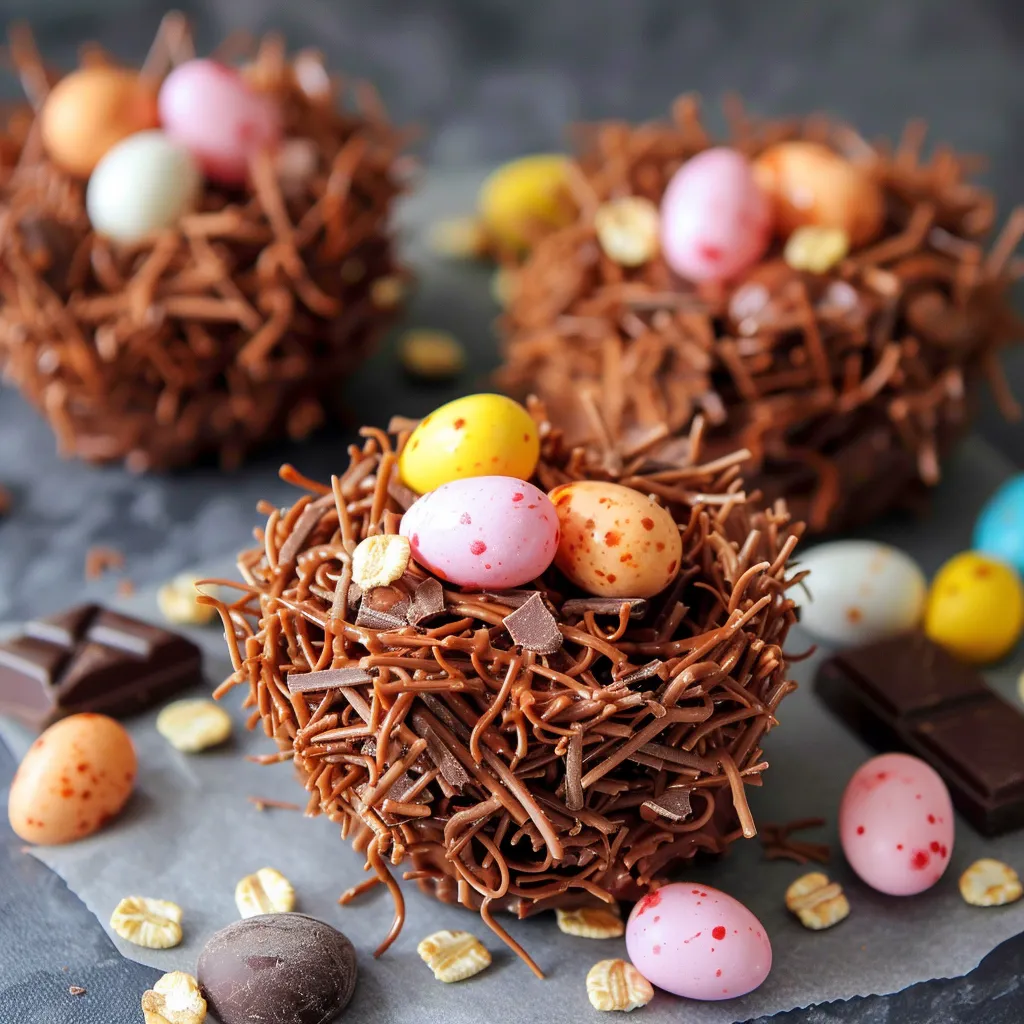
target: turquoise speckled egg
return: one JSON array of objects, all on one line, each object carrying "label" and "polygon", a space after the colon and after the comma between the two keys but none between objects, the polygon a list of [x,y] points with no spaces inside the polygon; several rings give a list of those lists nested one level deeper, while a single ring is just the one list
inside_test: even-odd
[{"label": "turquoise speckled egg", "polygon": [[993,556],[1015,567],[1020,574],[1024,576],[1024,474],[1019,474],[1006,481],[986,503],[976,522],[973,537],[973,546],[977,550]]}]

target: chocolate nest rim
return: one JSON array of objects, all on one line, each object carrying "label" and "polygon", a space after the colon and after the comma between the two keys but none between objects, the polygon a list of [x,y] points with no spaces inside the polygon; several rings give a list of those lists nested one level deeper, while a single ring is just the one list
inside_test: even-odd
[{"label": "chocolate nest rim", "polygon": [[[84,207],[85,182],[65,174],[45,156],[36,116],[58,75],[46,68],[27,29],[14,28],[9,51],[31,105],[10,112],[0,148],[0,368],[49,421],[62,455],[99,463],[123,460],[132,471],[168,470],[215,452],[225,468],[235,467],[254,445],[275,436],[305,437],[339,409],[339,386],[391,323],[404,295],[407,273],[394,262],[389,218],[405,169],[399,154],[410,137],[391,127],[377,93],[366,82],[347,83],[327,70],[322,55],[309,48],[289,57],[282,39],[271,33],[255,43],[243,33],[228,38],[211,57],[229,62],[250,58],[244,72],[258,88],[279,98],[295,163],[290,173],[265,152],[252,161],[248,186],[229,189],[206,180],[200,206],[173,228],[134,244],[115,246],[92,230]],[[156,84],[177,64],[196,56],[188,22],[179,13],[165,16],[140,75]],[[81,66],[114,63],[92,44],[83,49]]]},{"label": "chocolate nest rim", "polygon": [[[259,545],[238,556],[242,580],[201,581],[241,591],[235,600],[202,594],[221,615],[234,670],[214,696],[243,685],[252,729],[261,724],[280,751],[253,759],[265,764],[292,760],[309,794],[306,815],[327,815],[365,858],[373,877],[342,895],[342,904],[380,883],[390,889],[395,918],[376,955],[382,954],[401,931],[406,911],[400,886],[388,867],[412,860],[403,877],[440,899],[478,910],[485,923],[542,978],[540,968],[491,914],[501,908],[523,917],[547,908],[634,899],[700,853],[721,854],[737,839],[757,834],[744,786],[761,784],[763,735],[775,724],[778,705],[793,689],[782,648],[797,612],[788,591],[804,577],[786,568],[803,528],[792,523],[783,501],[762,511],[759,494],[744,493],[740,470],[746,451],[704,463],[699,416],[671,466],[648,457],[662,432],[634,442],[618,480],[667,505],[682,530],[683,557],[677,581],[655,598],[598,601],[581,594],[554,568],[528,587],[506,592],[474,593],[440,581],[412,561],[400,581],[363,594],[351,579],[351,551],[371,533],[394,533],[414,496],[397,481],[397,460],[415,422],[395,419],[388,431],[365,427],[345,472],[324,486],[284,465],[281,477],[306,491],[289,509],[261,505],[267,524],[254,532]],[[544,490],[577,479],[613,479],[582,450],[567,448],[536,400],[529,407],[542,432],[541,458],[533,481]],[[515,645],[503,622],[529,598],[533,612],[557,627],[562,646],[551,655]]]},{"label": "chocolate nest rim", "polygon": [[[968,427],[974,383],[984,376],[1003,415],[1016,420],[1020,414],[996,359],[999,349],[1024,337],[1024,323],[1011,309],[1006,291],[1024,269],[1014,254],[1024,230],[1024,208],[1015,208],[987,253],[981,240],[994,228],[995,208],[992,194],[966,180],[982,162],[939,145],[923,160],[924,122],[909,123],[895,151],[884,142],[870,143],[850,127],[817,114],[803,120],[774,121],[751,117],[735,96],[724,103],[729,129],[725,141],[713,139],[702,123],[698,96],[688,94],[675,101],[670,121],[633,126],[619,121],[581,126],[567,190],[569,224],[553,231],[536,225],[536,245],[515,272],[504,321],[504,364],[497,374],[498,385],[512,395],[539,394],[571,441],[594,448],[595,458],[616,459],[600,424],[609,422],[615,435],[663,422],[672,436],[686,431],[696,412],[707,417],[709,454],[747,447],[755,456],[746,478],[770,500],[781,496],[813,532],[831,532],[861,525],[893,506],[919,504],[927,488],[938,481],[941,458]],[[824,275],[795,271],[783,261],[778,241],[761,262],[727,286],[691,286],[673,273],[659,254],[637,270],[621,267],[601,252],[593,217],[602,201],[635,194],[659,204],[669,178],[684,160],[714,144],[728,144],[752,157],[774,143],[795,139],[824,142],[867,170],[883,184],[888,210],[884,233]]]}]

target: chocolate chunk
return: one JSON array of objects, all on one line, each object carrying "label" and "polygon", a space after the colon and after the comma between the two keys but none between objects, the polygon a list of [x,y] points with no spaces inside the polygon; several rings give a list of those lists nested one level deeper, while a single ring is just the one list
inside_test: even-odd
[{"label": "chocolate chunk", "polygon": [[427,743],[427,752],[429,757],[450,787],[457,793],[461,793],[465,786],[471,782],[470,777],[456,757],[435,732],[427,726],[423,726],[420,730],[423,737]]},{"label": "chocolate chunk", "polygon": [[204,946],[198,961],[197,978],[210,1009],[223,1024],[255,1024],[272,1021],[276,1024],[328,1024],[336,1019],[352,998],[358,974],[354,948],[347,937],[325,923],[299,913],[264,914],[238,921],[215,933]]},{"label": "chocolate chunk", "polygon": [[306,547],[306,542],[326,512],[336,506],[333,494],[327,494],[311,502],[303,509],[278,553],[279,564],[285,565],[293,562]]},{"label": "chocolate chunk", "polygon": [[662,671],[665,663],[659,659],[655,659],[616,680],[627,686],[662,675]]},{"label": "chocolate chunk", "polygon": [[422,581],[416,588],[412,596],[412,600],[407,612],[407,619],[410,624],[418,626],[428,622],[442,615],[445,610],[445,604],[443,588],[439,581],[431,577]]},{"label": "chocolate chunk", "polygon": [[355,622],[356,626],[383,631],[395,630],[407,626],[406,616],[409,605],[403,602],[387,610],[376,609],[364,599],[360,604]]},{"label": "chocolate chunk", "polygon": [[367,670],[357,667],[344,667],[311,672],[289,674],[288,680],[289,693],[302,693],[320,691],[337,688],[353,687],[372,683],[373,677]]},{"label": "chocolate chunk", "polygon": [[38,730],[67,714],[88,712],[122,715],[138,712],[201,680],[201,653],[194,643],[162,628],[94,605],[83,605],[46,619],[28,622],[21,633],[0,646],[0,711]]},{"label": "chocolate chunk", "polygon": [[837,654],[820,666],[815,683],[818,692],[843,721],[880,749],[903,748],[923,758],[938,771],[949,787],[955,806],[984,835],[995,835],[1024,826],[1024,715],[989,689],[980,675],[919,634],[888,639]]},{"label": "chocolate chunk", "polygon": [[644,598],[578,598],[567,600],[562,607],[562,613],[567,617],[582,616],[589,610],[596,615],[619,616],[622,604],[629,605],[629,617],[633,619],[642,617],[646,612],[648,603]]},{"label": "chocolate chunk", "polygon": [[558,623],[538,592],[534,592],[531,598],[504,618],[503,623],[515,643],[522,646],[525,650],[548,656],[562,647],[563,639],[558,627]]},{"label": "chocolate chunk", "polygon": [[668,819],[673,822],[681,822],[692,816],[690,789],[685,787],[674,787],[665,790],[659,797],[646,800],[643,806]]}]

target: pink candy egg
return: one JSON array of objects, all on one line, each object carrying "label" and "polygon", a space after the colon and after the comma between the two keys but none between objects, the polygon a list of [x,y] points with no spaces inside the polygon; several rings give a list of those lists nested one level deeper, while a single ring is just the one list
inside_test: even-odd
[{"label": "pink candy egg", "polygon": [[241,184],[246,178],[250,159],[261,150],[272,147],[279,140],[282,130],[280,112],[269,98],[254,91],[235,70],[212,60],[197,59],[179,65],[166,77],[159,94],[159,111],[165,132],[191,152],[208,178],[229,185]]},{"label": "pink candy egg", "polygon": [[743,904],[727,894],[710,886],[681,882],[666,885],[649,893],[634,906],[626,927],[626,945],[631,962],[651,983],[673,994],[693,999],[720,1000],[741,996],[759,987],[770,972],[772,961],[771,945],[763,925]]},{"label": "pink candy egg", "polygon": [[767,250],[771,235],[771,214],[769,201],[756,183],[751,165],[744,156],[732,149],[719,147],[707,150],[691,158],[678,170],[669,183],[661,203],[661,242],[666,261],[680,276],[699,282],[729,280],[757,262]]},{"label": "pink candy egg", "polygon": [[910,755],[895,753],[872,758],[859,768],[848,782],[841,802],[839,824],[841,844],[849,864],[865,883],[878,891],[891,895],[911,895],[924,891],[939,881],[948,866],[954,843],[953,809],[948,789],[936,771],[923,761]]},{"label": "pink candy egg", "polygon": [[498,589],[515,588],[538,578],[552,562],[558,543],[557,516],[548,496],[531,484],[511,477],[483,476],[449,481],[417,500],[403,516],[399,533],[409,538],[414,560],[437,575],[460,586]]}]

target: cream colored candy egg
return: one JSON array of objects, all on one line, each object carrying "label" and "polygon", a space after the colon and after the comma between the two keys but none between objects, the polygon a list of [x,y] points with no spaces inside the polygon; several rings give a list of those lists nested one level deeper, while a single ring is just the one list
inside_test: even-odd
[{"label": "cream colored candy egg", "polygon": [[158,231],[175,226],[181,216],[194,206],[201,184],[201,175],[195,160],[187,150],[159,130],[137,133],[117,144],[101,160],[90,178],[86,195],[87,213],[96,232],[122,242],[130,243]]},{"label": "cream colored candy egg", "polygon": [[54,724],[35,740],[19,766],[11,786],[8,813],[12,829],[24,840],[41,845],[57,845],[80,839],[100,829],[120,811],[132,793],[137,771],[136,752],[127,731],[116,721],[104,715],[83,713],[68,717]]},{"label": "cream colored candy egg", "polygon": [[682,547],[679,531],[669,512],[641,493],[622,485],[596,481],[580,481],[557,487],[549,493],[559,518],[560,538],[555,563],[566,576],[590,594],[603,597],[650,597],[662,591],[673,581],[680,567]]}]

